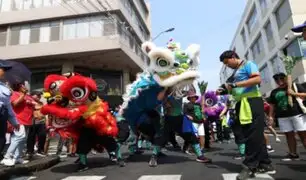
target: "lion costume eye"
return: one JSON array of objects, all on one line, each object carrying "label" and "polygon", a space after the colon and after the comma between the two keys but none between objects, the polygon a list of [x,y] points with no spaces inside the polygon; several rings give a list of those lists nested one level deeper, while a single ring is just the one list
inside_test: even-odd
[{"label": "lion costume eye", "polygon": [[81,99],[85,96],[86,92],[85,89],[78,87],[73,88],[71,90],[71,94],[73,98],[77,99]]},{"label": "lion costume eye", "polygon": [[194,60],[190,59],[187,61],[188,65],[192,66],[193,65],[193,61]]},{"label": "lion costume eye", "polygon": [[158,66],[163,67],[169,66],[169,62],[167,60],[163,59],[160,57],[156,59],[158,60],[156,62]]},{"label": "lion costume eye", "polygon": [[208,106],[213,106],[214,104],[213,100],[209,98],[205,100],[205,104]]},{"label": "lion costume eye", "polygon": [[50,90],[54,90],[57,86],[58,85],[54,82],[50,84],[49,88]]}]

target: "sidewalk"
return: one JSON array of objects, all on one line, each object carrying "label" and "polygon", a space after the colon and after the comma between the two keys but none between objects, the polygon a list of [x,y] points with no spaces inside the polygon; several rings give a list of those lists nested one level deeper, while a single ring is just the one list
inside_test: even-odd
[{"label": "sidewalk", "polygon": [[12,176],[17,176],[30,174],[32,172],[38,171],[42,170],[47,169],[55,165],[60,162],[60,157],[55,155],[57,141],[51,141],[49,150],[50,152],[49,156],[43,157],[36,156],[33,158],[35,159],[30,162],[26,164],[20,164],[16,165],[13,167],[6,167],[2,165],[0,165],[0,179],[3,180],[9,179]]}]

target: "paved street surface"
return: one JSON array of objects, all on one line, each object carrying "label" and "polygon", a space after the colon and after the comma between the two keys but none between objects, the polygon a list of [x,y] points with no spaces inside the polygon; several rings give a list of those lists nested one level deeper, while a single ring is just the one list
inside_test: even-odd
[{"label": "paved street surface", "polygon": [[[89,160],[90,166],[90,170],[79,173],[74,172],[77,166],[72,162],[76,159],[70,158],[63,158],[63,162],[49,169],[35,173],[27,177],[12,178],[12,180],[28,180],[32,179],[39,180],[118,180],[203,180],[234,180],[236,175],[241,169],[241,161],[232,159],[236,152],[236,147],[234,143],[228,144],[213,144],[214,149],[210,152],[206,153],[208,157],[212,157],[214,161],[212,165],[206,165],[198,163],[193,160],[196,157],[186,155],[179,152],[166,152],[168,156],[160,159],[159,166],[155,168],[148,167],[148,161],[150,157],[149,153],[130,158],[128,159],[126,167],[121,168],[110,162],[105,154],[91,155]],[[289,162],[282,162],[281,159],[286,153],[286,149],[284,137],[282,137],[282,143],[275,143],[271,136],[271,144],[276,151],[270,154],[277,171],[276,175],[260,175],[255,179],[268,180],[306,180],[306,151],[299,144],[299,149],[301,152],[301,161]]]}]

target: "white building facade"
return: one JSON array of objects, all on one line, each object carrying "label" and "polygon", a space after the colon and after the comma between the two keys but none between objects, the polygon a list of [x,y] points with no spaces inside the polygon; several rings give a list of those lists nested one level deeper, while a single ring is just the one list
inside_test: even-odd
[{"label": "white building facade", "polygon": [[149,5],[143,0],[0,0],[0,59],[7,59],[20,61],[27,65],[33,72],[31,83],[31,89],[41,89],[45,76],[51,73],[64,73],[70,71],[78,72],[91,77],[95,79],[99,88],[99,93],[103,98],[112,97],[121,97],[124,92],[124,87],[132,81],[135,77],[136,73],[140,71],[144,64],[145,57],[140,48],[141,43],[150,39],[151,33],[150,16]]},{"label": "white building facade", "polygon": [[[301,46],[302,42],[301,35],[292,33],[290,29],[295,26],[303,23],[306,19],[306,0],[248,0],[248,1],[232,43],[229,49],[235,49],[241,59],[254,60],[258,65],[262,77],[261,90],[263,94],[269,95],[271,91],[275,86],[272,76],[277,73],[286,71],[285,70],[281,59],[284,55],[298,57],[306,57],[306,49]],[[298,82],[306,82],[306,61],[298,62],[292,73],[293,79]],[[231,74],[232,70],[222,67],[220,74],[220,80],[223,84]]]}]

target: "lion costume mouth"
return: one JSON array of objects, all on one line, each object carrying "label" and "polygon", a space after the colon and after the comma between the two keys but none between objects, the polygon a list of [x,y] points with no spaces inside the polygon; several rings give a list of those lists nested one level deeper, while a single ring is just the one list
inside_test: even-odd
[{"label": "lion costume mouth", "polygon": [[71,126],[73,123],[71,120],[63,119],[52,117],[52,126],[55,128],[65,128]]},{"label": "lion costume mouth", "polygon": [[173,73],[171,73],[165,77],[162,77],[156,73],[154,73],[153,77],[154,79],[160,86],[165,87],[169,87],[174,86],[180,84],[192,84],[192,82],[196,79],[200,77],[200,74],[197,72],[199,71],[191,70],[190,71],[186,71],[179,74]]}]

